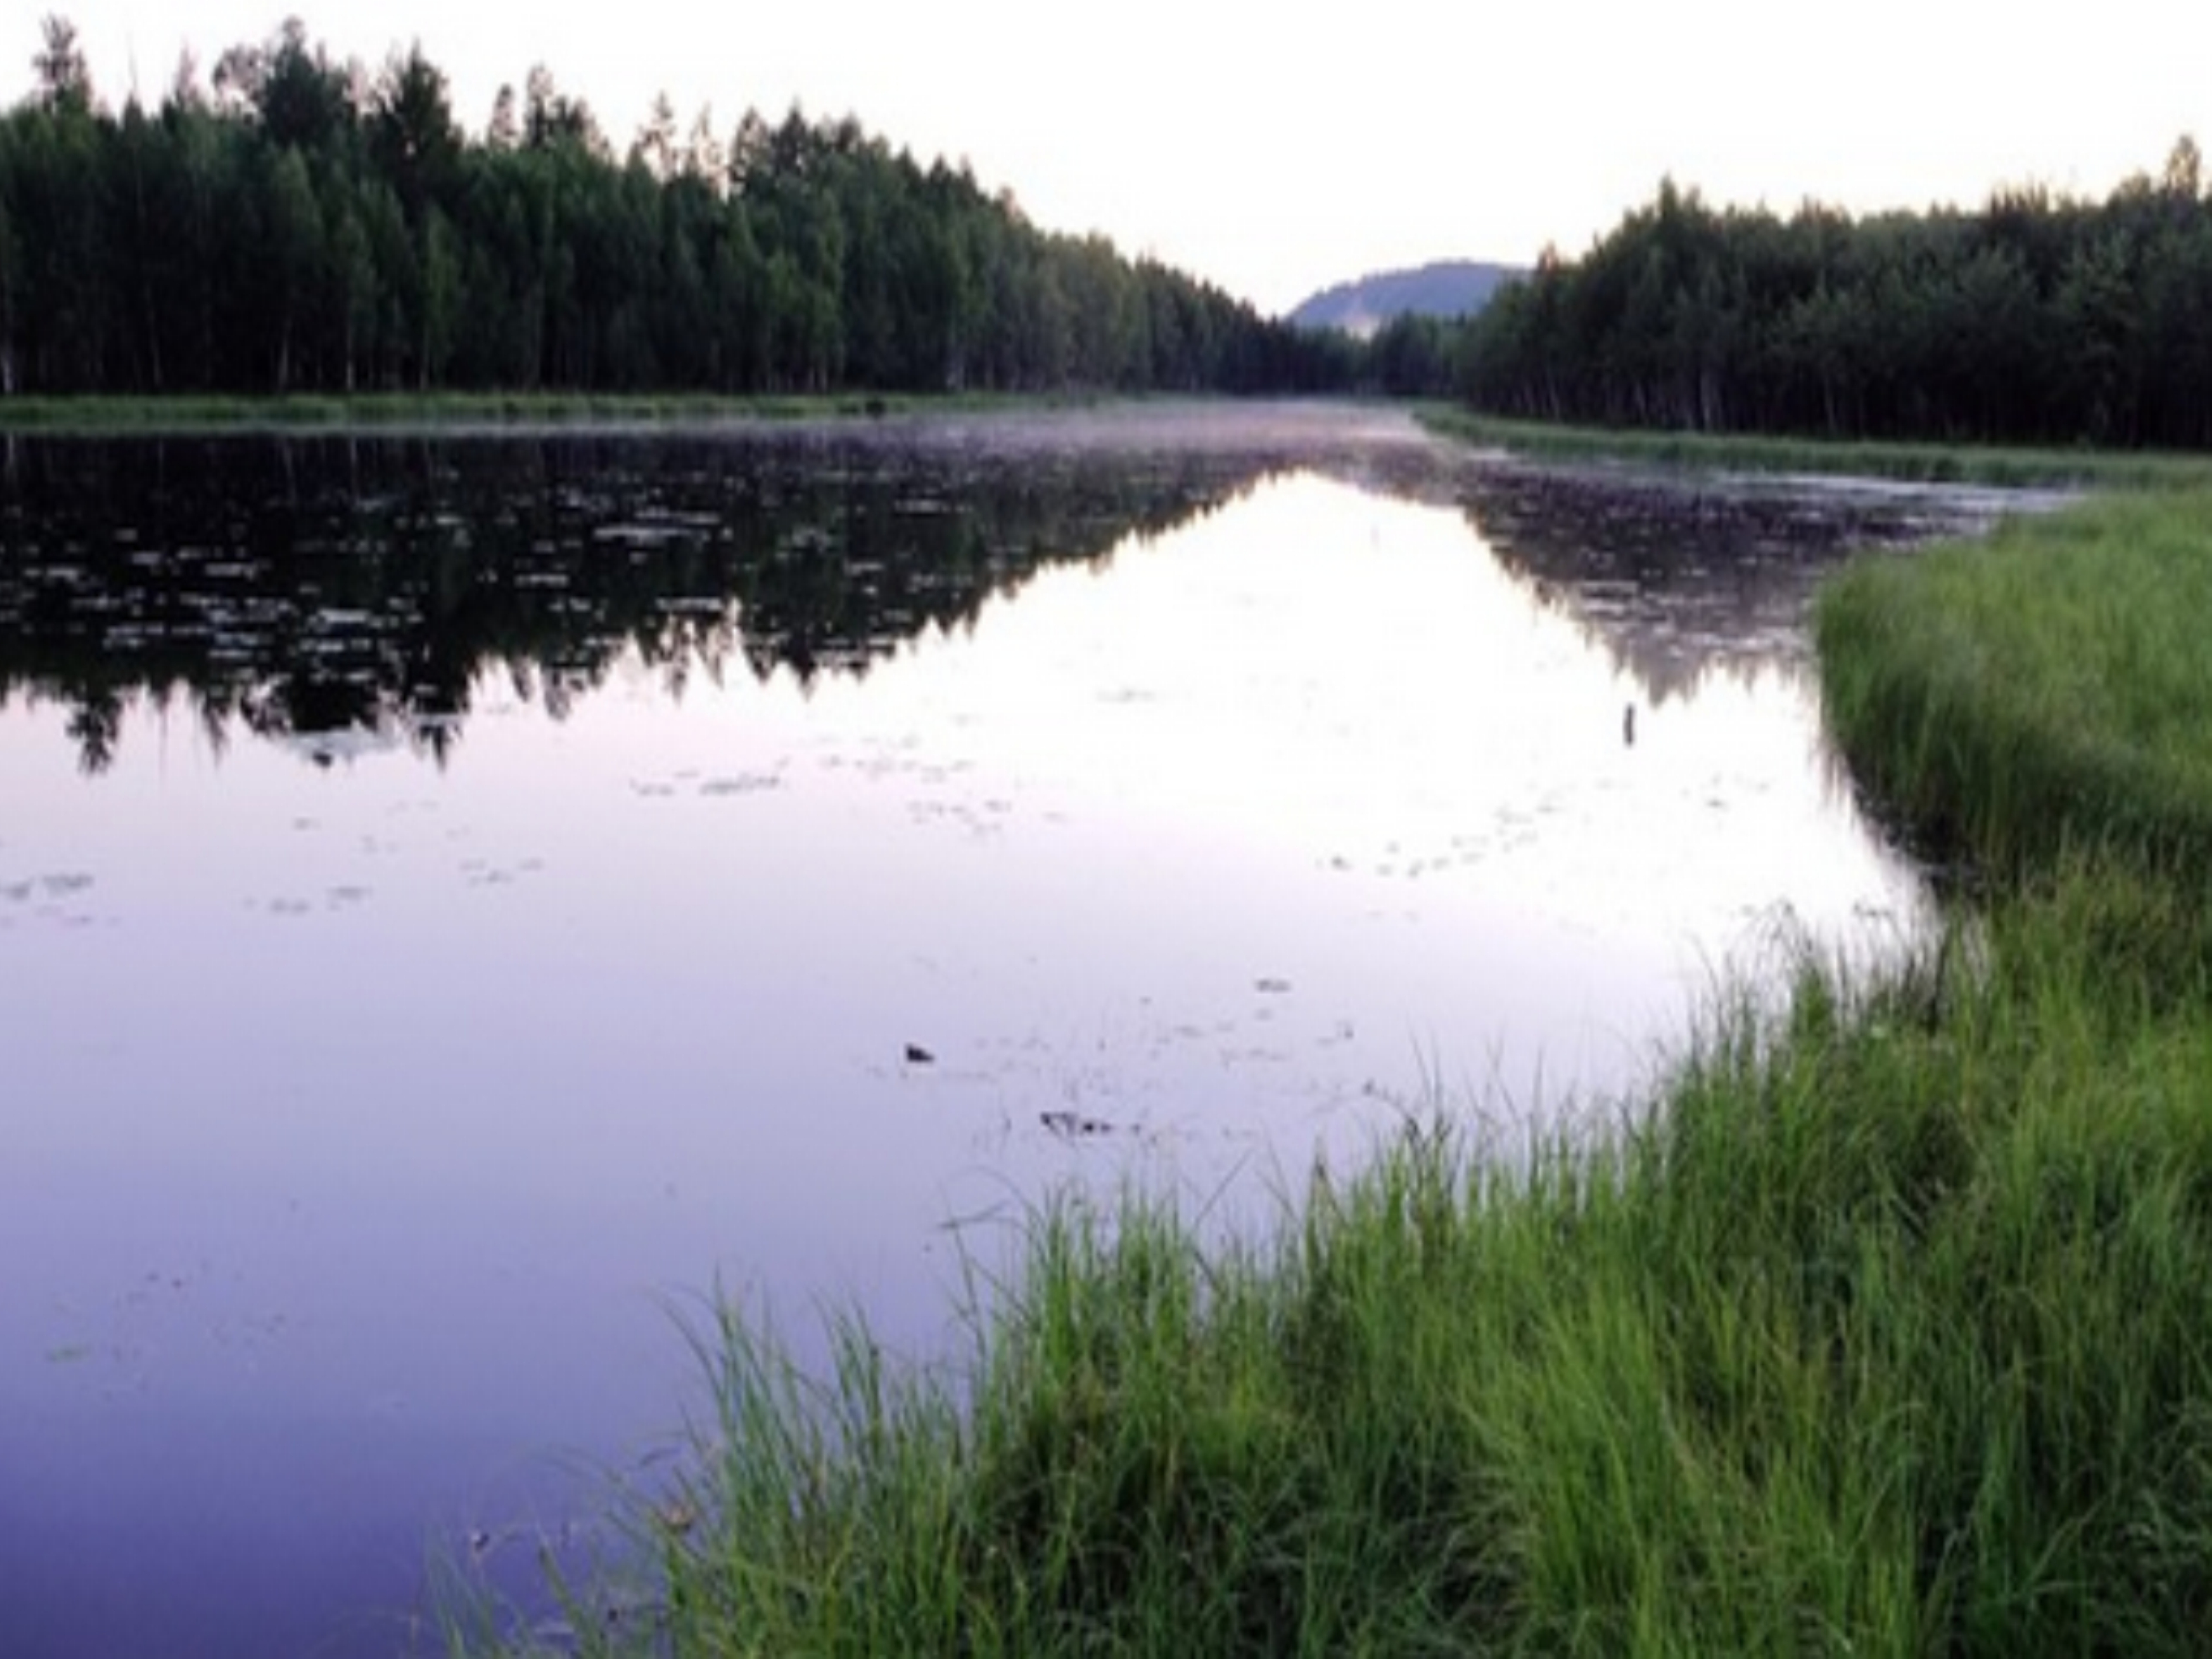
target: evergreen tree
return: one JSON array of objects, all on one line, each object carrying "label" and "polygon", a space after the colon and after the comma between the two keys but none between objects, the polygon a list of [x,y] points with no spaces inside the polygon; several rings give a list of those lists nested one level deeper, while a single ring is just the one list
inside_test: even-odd
[{"label": "evergreen tree", "polygon": [[1344,366],[1209,287],[1153,264],[1133,265],[1102,239],[1054,237],[1030,224],[1009,195],[988,195],[963,167],[921,166],[849,118],[813,121],[796,106],[774,123],[749,110],[724,145],[703,111],[684,142],[664,97],[625,164],[613,158],[588,106],[532,68],[521,98],[503,88],[483,142],[471,143],[453,118],[447,79],[417,45],[391,55],[376,77],[336,62],[296,20],[221,55],[206,88],[188,54],[158,115],[100,109],[73,27],[50,16],[42,26],[34,94],[0,117],[0,392],[345,391],[449,386],[766,392],[963,387],[1285,390],[1349,379]]},{"label": "evergreen tree", "polygon": [[2212,434],[2212,221],[2195,142],[2184,138],[2156,178],[2139,174],[2101,203],[2072,202],[2035,186],[2000,189],[1978,213],[1948,210],[1856,219],[1811,204],[1785,221],[1763,210],[1716,212],[1669,182],[1577,262],[1547,256],[1528,278],[1503,292],[1470,326],[1462,349],[1465,394],[1479,407],[1508,414],[1632,425],[1935,440],[2205,446]]}]

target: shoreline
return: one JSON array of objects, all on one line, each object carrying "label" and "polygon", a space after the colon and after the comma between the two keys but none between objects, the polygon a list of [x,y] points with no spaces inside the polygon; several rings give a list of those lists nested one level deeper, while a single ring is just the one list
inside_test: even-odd
[{"label": "shoreline", "polygon": [[73,397],[0,398],[0,437],[327,434],[550,429],[616,426],[655,430],[696,425],[782,425],[814,422],[859,422],[920,416],[1088,406],[1097,400],[1078,396],[951,393],[931,397],[858,392],[815,396],[744,396],[489,392],[294,396]]},{"label": "shoreline", "polygon": [[[832,1375],[808,1378],[734,1305],[698,1345],[717,1407],[675,1489],[632,1516],[653,1613],[635,1650],[721,1651],[1802,1651],[1808,1643],[1879,1651],[2194,1650],[2212,1518],[2212,935],[2163,840],[2130,830],[2148,779],[2178,811],[2211,795],[2212,687],[2171,671],[2197,652],[2163,579],[2212,559],[2212,494],[2118,490],[1967,544],[1854,564],[1823,601],[1818,644],[1824,696],[1856,772],[1919,779],[1907,817],[1946,830],[1990,881],[1902,967],[1858,977],[1808,955],[1790,964],[1781,1012],[1725,987],[1664,1078],[1612,1135],[1556,1139],[1507,1169],[1440,1115],[1284,1200],[1276,1233],[1223,1244],[1188,1218],[1134,1194],[1102,1210],[1048,1204],[958,1377],[904,1369],[843,1322]],[[1996,719],[1946,757],[1959,709],[2037,697],[2039,674],[2077,689],[2121,672],[2180,702],[2177,747],[2157,749],[2127,694],[2040,722]],[[1976,752],[2058,778],[2088,715],[2116,783],[2043,836],[2050,804]],[[1871,665],[1887,677],[1888,720],[1857,721],[1850,684]],[[1849,628],[1860,568],[1874,568],[1889,609]],[[2044,613],[2086,582],[2090,611]]]},{"label": "shoreline", "polygon": [[1475,415],[1456,406],[1427,404],[1418,409],[1422,424],[1441,438],[1535,459],[1577,459],[1695,472],[1735,471],[1857,477],[1914,483],[1983,485],[2002,488],[2173,489],[2212,484],[2212,456],[2166,453],[1844,441],[1552,425]]}]

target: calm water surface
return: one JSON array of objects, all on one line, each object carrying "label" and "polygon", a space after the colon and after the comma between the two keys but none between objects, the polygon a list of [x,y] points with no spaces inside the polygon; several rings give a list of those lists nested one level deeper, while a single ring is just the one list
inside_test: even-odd
[{"label": "calm water surface", "polygon": [[1912,927],[1919,889],[1829,780],[1805,676],[1804,598],[1844,550],[1974,522],[1986,501],[1528,472],[1432,446],[1395,415],[1308,409],[661,434],[15,443],[0,458],[0,1565],[11,1655],[386,1653],[406,1645],[437,1562],[516,1588],[542,1544],[585,1548],[607,1485],[669,1444],[699,1382],[676,1324],[715,1284],[765,1307],[804,1349],[823,1307],[858,1307],[902,1352],[942,1343],[962,1248],[995,1255],[1021,1206],[1067,1179],[1109,1185],[1132,1171],[1255,1213],[1320,1151],[1352,1158],[1404,1115],[1446,1108],[1510,1135],[1630,1095],[1720,972],[1796,929],[1876,950]]}]

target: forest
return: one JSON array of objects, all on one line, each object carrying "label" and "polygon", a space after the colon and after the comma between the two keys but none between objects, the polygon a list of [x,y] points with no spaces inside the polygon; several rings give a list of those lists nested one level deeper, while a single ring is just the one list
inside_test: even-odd
[{"label": "forest", "polygon": [[1943,209],[1858,218],[1811,203],[1785,218],[1764,209],[1714,209],[1671,181],[1577,261],[1547,252],[1531,278],[1504,292],[1451,346],[1464,395],[1480,410],[1499,415],[1614,425],[1837,437],[2200,449],[2212,444],[2212,219],[2197,143],[2183,137],[2156,175],[2137,173],[2100,202],[2070,199],[2037,185],[2001,188],[1978,210]]},{"label": "forest", "polygon": [[206,76],[188,55],[151,112],[134,95],[113,113],[94,85],[72,25],[52,15],[42,22],[32,94],[0,118],[0,393],[340,392],[462,389],[752,393],[1062,390],[1291,392],[1340,388],[1355,371],[1349,343],[1273,322],[1212,285],[1148,259],[1127,260],[1104,238],[1048,233],[961,166],[921,162],[847,118],[811,121],[796,106],[777,122],[750,110],[725,135],[702,113],[685,129],[665,97],[622,155],[583,100],[563,94],[542,66],[501,93],[478,137],[456,118],[446,76],[416,48],[393,52],[379,72],[338,62],[295,20],[264,41],[228,48]]},{"label": "forest", "polygon": [[964,164],[920,161],[848,118],[746,113],[726,133],[703,111],[686,126],[665,98],[620,152],[588,105],[534,67],[472,132],[453,110],[447,76],[413,46],[374,70],[336,58],[295,20],[202,66],[186,56],[156,107],[104,100],[65,19],[42,21],[31,94],[0,116],[0,395],[493,392],[718,393],[1191,392],[1455,396],[1492,415],[1619,426],[1832,437],[2201,449],[2212,446],[2212,208],[2193,139],[2097,202],[2026,184],[1999,188],[1983,206],[1857,216],[1810,201],[1791,213],[1711,205],[1670,179],[1577,259],[1550,251],[1470,321],[1402,315],[1366,343],[1269,319],[1200,278],[1030,222],[1010,191],[986,188]]}]

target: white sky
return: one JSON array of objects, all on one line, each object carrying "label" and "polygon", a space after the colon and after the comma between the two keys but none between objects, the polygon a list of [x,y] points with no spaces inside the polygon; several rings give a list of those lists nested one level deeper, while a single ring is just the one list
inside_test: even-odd
[{"label": "white sky", "polygon": [[[1130,256],[1150,252],[1275,313],[1329,283],[1449,256],[1528,262],[1547,241],[1577,254],[1671,175],[1712,201],[1791,208],[1808,196],[1856,210],[1982,201],[1994,185],[2029,181],[2099,197],[2134,170],[2155,171],[2183,131],[2212,148],[2212,7],[2201,1],[1872,0],[1815,8],[1784,0],[1361,0],[1326,9],[1194,0],[1127,0],[1079,9],[1025,0],[632,0],[605,6],[545,0],[300,0],[311,39],[372,65],[414,39],[452,80],[457,114],[480,132],[496,88],[542,60],[624,149],[659,90],[671,94],[684,129],[706,104],[725,138],[748,105],[777,118],[797,99],[811,116],[856,115],[871,132],[928,158],[967,158],[987,189],[1011,188],[1034,222],[1054,231],[1104,231]],[[40,16],[55,10],[76,21],[100,95],[116,105],[136,80],[149,104],[158,102],[187,43],[207,72],[225,47],[273,35],[284,0],[33,0],[0,35],[0,104],[28,92]]]}]

